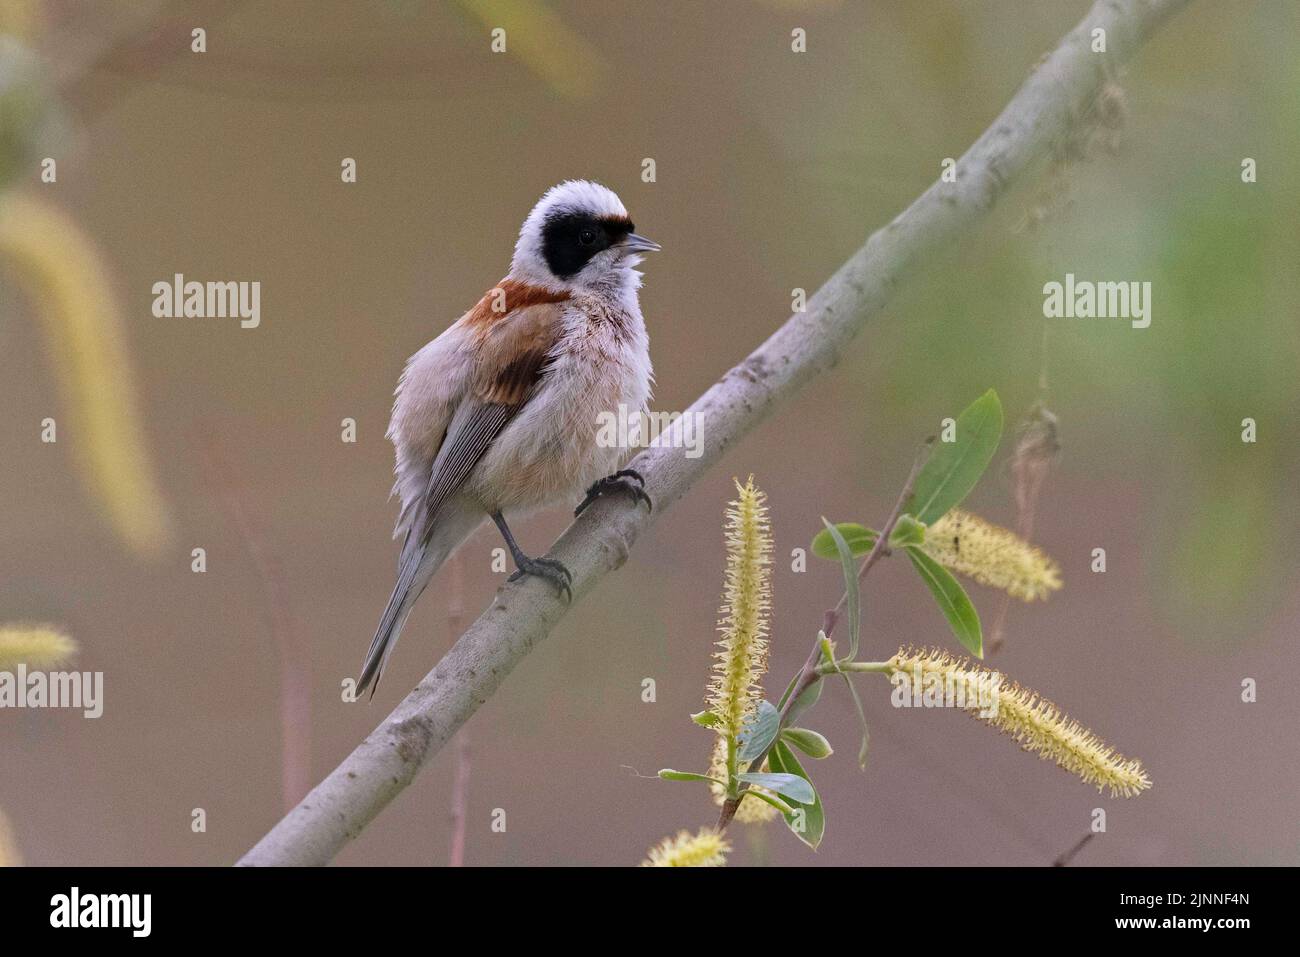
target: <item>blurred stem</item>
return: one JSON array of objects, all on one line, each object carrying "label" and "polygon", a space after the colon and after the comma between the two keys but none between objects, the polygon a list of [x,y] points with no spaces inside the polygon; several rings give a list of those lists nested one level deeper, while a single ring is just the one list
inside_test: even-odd
[{"label": "blurred stem", "polygon": [[771,866],[771,852],[769,836],[769,829],[765,827],[750,827],[745,829],[752,862],[754,866],[762,867]]},{"label": "blurred stem", "polygon": [[1070,848],[1057,857],[1053,862],[1053,867],[1063,867],[1068,866],[1082,849],[1091,841],[1095,834],[1091,831],[1086,834]]},{"label": "blurred stem", "polygon": [[[887,543],[897,523],[911,499],[915,482],[931,447],[928,443],[915,457],[911,470],[892,511],[868,554],[864,559],[858,573],[858,583],[863,582],[871,569],[880,558],[890,554]],[[826,612],[823,619],[822,632],[826,640],[830,638],[848,601],[847,590],[841,597],[835,608]],[[822,642],[820,636],[809,659],[810,664],[816,664]]]},{"label": "blurred stem", "polygon": [[889,673],[895,669],[889,660],[884,662],[840,662],[833,665],[822,664],[817,669],[817,673],[823,676],[846,672],[877,673]]},{"label": "blurred stem", "polygon": [[[727,757],[727,792],[729,801],[736,799],[739,792],[737,779],[738,769],[737,742],[734,735],[728,735],[726,739]],[[755,765],[751,763],[751,767],[761,770],[761,764]]]},{"label": "blurred stem", "polygon": [[[471,752],[468,731],[463,726],[456,734],[453,740],[455,757],[451,796],[449,867],[464,867]],[[462,632],[465,614],[463,558],[458,550],[452,554],[446,564],[449,583],[449,594],[447,614],[448,638],[449,645],[453,645]]]},{"label": "blurred stem", "polygon": [[207,464],[206,472],[233,527],[250,559],[262,588],[269,630],[280,655],[280,714],[282,749],[282,799],[286,809],[291,809],[308,791],[310,784],[311,701],[310,692],[310,652],[300,635],[282,563],[267,544],[267,537],[243,503],[243,491],[221,452],[215,434],[209,429],[199,429],[196,443]]}]

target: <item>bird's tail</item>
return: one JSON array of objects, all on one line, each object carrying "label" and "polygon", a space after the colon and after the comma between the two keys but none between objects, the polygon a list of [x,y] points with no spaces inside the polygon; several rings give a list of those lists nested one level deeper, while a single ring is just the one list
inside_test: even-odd
[{"label": "bird's tail", "polygon": [[409,535],[402,550],[397,581],[368,650],[357,685],[358,696],[369,687],[373,698],[383,668],[397,641],[412,609],[433,575],[456,547],[471,534],[484,517],[482,512],[468,507],[454,507],[440,512],[436,529],[423,545]]},{"label": "bird's tail", "polygon": [[361,694],[369,687],[373,698],[383,666],[396,643],[407,618],[422,589],[413,588],[414,583],[403,569],[394,588],[367,653],[357,685],[357,695]]}]

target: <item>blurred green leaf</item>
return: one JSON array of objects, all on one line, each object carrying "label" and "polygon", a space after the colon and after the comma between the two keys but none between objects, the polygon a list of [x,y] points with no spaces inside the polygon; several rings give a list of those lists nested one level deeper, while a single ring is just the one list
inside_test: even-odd
[{"label": "blurred green leaf", "polygon": [[823,838],[825,827],[825,813],[822,803],[805,771],[791,750],[782,741],[778,741],[769,759],[772,766],[805,782],[813,797],[806,801],[796,801],[797,805],[785,817],[787,825],[798,838],[816,851]]},{"label": "blurred green leaf", "polygon": [[738,780],[753,785],[757,785],[782,795],[800,804],[810,804],[816,800],[815,790],[805,778],[793,773],[780,773],[744,772],[736,776]]},{"label": "blurred green leaf", "polygon": [[782,741],[789,743],[810,757],[817,759],[824,759],[832,754],[833,750],[826,738],[818,732],[803,728],[786,728],[781,734]]},{"label": "blurred green leaf", "polygon": [[847,685],[859,719],[862,735],[858,757],[859,769],[865,772],[869,747],[869,730],[861,700],[849,674],[840,672]]},{"label": "blurred green leaf", "polygon": [[[866,556],[874,545],[879,532],[856,523],[836,523],[834,528],[843,538],[855,558]],[[924,543],[925,525],[909,514],[905,514],[900,517],[890,538],[890,545],[896,547]],[[812,542],[812,550],[816,556],[827,559],[836,560],[841,557],[835,540],[828,527],[817,533]]]},{"label": "blurred green leaf", "polygon": [[715,713],[709,710],[705,710],[691,715],[691,720],[701,726],[708,728],[715,728],[718,724],[720,719]]},{"label": "blurred green leaf", "polygon": [[822,517],[826,533],[830,535],[840,560],[845,584],[845,593],[847,598],[846,609],[850,633],[849,648],[849,659],[856,659],[858,650],[860,634],[860,590],[856,566],[853,553],[838,529]]},{"label": "blurred green leaf", "polygon": [[778,710],[768,700],[763,700],[758,703],[756,711],[745,724],[738,736],[740,747],[738,758],[741,762],[751,762],[764,753],[775,738],[779,729],[780,717]]},{"label": "blurred green leaf", "polygon": [[4,188],[29,171],[28,166],[37,156],[38,145],[48,138],[46,134],[51,122],[54,101],[42,72],[40,59],[22,43],[3,32],[3,16],[0,16],[0,188]]},{"label": "blurred green leaf", "polygon": [[[855,523],[837,523],[834,527],[850,549],[854,557],[864,557],[873,546],[878,536],[876,531]],[[817,533],[812,542],[812,549],[818,557],[829,559],[839,559],[839,553],[837,544],[828,527]]]},{"label": "blurred green leaf", "polygon": [[721,784],[725,786],[726,782],[720,781],[704,774],[678,771],[671,769],[663,769],[658,772],[658,776],[662,779],[676,781],[704,781]]},{"label": "blurred green leaf", "polygon": [[752,788],[745,791],[742,800],[747,800],[751,798],[762,800],[772,806],[785,817],[792,811],[791,806],[782,801],[774,795],[757,789]]},{"label": "blurred green leaf", "polygon": [[786,703],[799,680],[801,672],[793,677],[788,684],[777,705],[778,709],[784,708]]},{"label": "blurred green leaf", "polygon": [[947,620],[952,631],[962,645],[978,658],[982,658],[982,635],[980,621],[975,608],[962,586],[947,570],[918,548],[908,546],[907,553],[914,566],[929,588]]},{"label": "blurred green leaf", "polygon": [[824,630],[819,630],[818,637],[818,645],[823,661],[832,666],[836,665],[835,658],[835,649],[834,645],[827,636]]},{"label": "blurred green leaf", "polygon": [[[816,679],[813,684],[803,691],[790,708],[786,717],[787,722],[792,721],[801,714],[814,706],[820,699],[824,682]],[[784,707],[786,700],[792,692],[802,673],[802,670],[791,682],[781,700],[780,707]]]},{"label": "blurred green leaf", "polygon": [[926,525],[910,514],[906,513],[900,515],[890,536],[890,545],[894,547],[923,544],[925,540]]},{"label": "blurred green leaf", "polygon": [[1003,423],[1002,407],[996,392],[990,388],[956,418],[954,442],[938,442],[917,477],[909,510],[921,523],[931,524],[961,502],[975,485],[988,466],[999,444]]}]

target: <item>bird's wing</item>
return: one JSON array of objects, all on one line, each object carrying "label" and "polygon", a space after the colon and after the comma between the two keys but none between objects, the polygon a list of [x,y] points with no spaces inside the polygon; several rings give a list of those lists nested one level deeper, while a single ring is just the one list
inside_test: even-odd
[{"label": "bird's wing", "polygon": [[520,307],[508,312],[481,318],[477,309],[464,318],[472,344],[472,364],[466,393],[450,420],[445,436],[433,462],[411,526],[411,542],[423,545],[433,530],[439,508],[456,494],[498,435],[533,396],[552,359],[552,352],[562,332],[562,300],[558,300]]}]

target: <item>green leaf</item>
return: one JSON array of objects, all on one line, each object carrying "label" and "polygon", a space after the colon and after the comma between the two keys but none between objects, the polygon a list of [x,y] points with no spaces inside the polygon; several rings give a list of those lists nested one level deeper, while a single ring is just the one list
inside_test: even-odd
[{"label": "green leaf", "polygon": [[[865,556],[872,548],[878,536],[876,531],[856,523],[837,523],[834,527],[844,539],[855,557]],[[829,529],[823,529],[812,539],[812,551],[820,558],[839,560],[839,549]]]},{"label": "green leaf", "polygon": [[766,700],[761,700],[758,705],[755,714],[746,721],[738,736],[740,747],[738,758],[740,762],[751,762],[763,754],[777,735],[780,723],[780,716],[776,707]]},{"label": "green leaf", "polygon": [[772,794],[752,788],[743,792],[742,801],[749,798],[753,798],[761,800],[769,804],[778,810],[783,816],[787,815],[792,811],[791,807]]},{"label": "green leaf", "polygon": [[847,601],[846,614],[850,628],[849,659],[856,659],[858,650],[860,633],[860,590],[856,566],[852,551],[838,529],[822,517],[823,522],[836,547],[841,563]]},{"label": "green leaf", "polygon": [[907,553],[914,566],[931,591],[946,618],[953,633],[964,647],[978,658],[983,659],[981,624],[975,608],[962,586],[947,570],[924,552],[914,547],[907,547]]},{"label": "green leaf", "polygon": [[658,776],[662,779],[677,781],[705,781],[720,784],[726,787],[726,782],[720,781],[705,774],[678,771],[671,769],[663,769],[658,772]]},{"label": "green leaf", "polygon": [[737,780],[753,785],[757,785],[780,794],[800,804],[811,804],[816,798],[815,791],[805,777],[792,773],[745,772],[737,775]]},{"label": "green leaf", "polygon": [[897,520],[890,537],[890,544],[894,547],[923,544],[925,540],[926,525],[919,521],[910,514],[904,513]]},{"label": "green leaf", "polygon": [[844,672],[839,672],[846,682],[857,712],[862,732],[862,736],[858,758],[860,769],[865,772],[869,746],[869,730],[861,700],[849,674]]},{"label": "green leaf", "polygon": [[[790,723],[822,698],[822,681],[816,680],[805,689],[796,702],[791,705],[789,712],[785,717],[785,723]],[[785,687],[785,692],[776,707],[781,710],[794,692],[794,685],[798,684],[804,673],[802,667]],[[818,638],[826,637],[823,632],[818,632]]]},{"label": "green leaf", "polygon": [[708,728],[715,728],[718,724],[720,720],[716,713],[706,710],[690,715],[692,721],[701,726]]},{"label": "green leaf", "polygon": [[781,735],[782,741],[794,746],[807,755],[815,759],[822,759],[831,755],[833,751],[827,739],[822,735],[809,729],[801,728],[786,728]]},{"label": "green leaf", "polygon": [[931,524],[961,502],[975,485],[989,464],[999,444],[1003,423],[1002,407],[995,391],[990,389],[961,413],[956,420],[954,442],[939,442],[920,471],[915,482],[909,511],[922,523]]},{"label": "green leaf", "polygon": [[787,720],[792,720],[814,706],[819,700],[823,691],[824,680],[819,678],[802,693],[794,703],[787,715]]},{"label": "green leaf", "polygon": [[[874,545],[879,533],[860,524],[844,522],[835,524],[835,528],[844,539],[855,558],[865,557]],[[912,516],[904,513],[898,520],[890,538],[891,546],[900,547],[912,544],[921,544],[924,540],[925,525]],[[840,557],[837,545],[829,529],[823,529],[812,540],[812,551],[819,557],[837,561]]]},{"label": "green leaf", "polygon": [[801,672],[795,675],[788,684],[785,691],[779,700],[778,705],[778,709],[783,708],[793,691],[800,677]]},{"label": "green leaf", "polygon": [[811,799],[807,801],[798,801],[797,806],[785,815],[787,825],[795,835],[814,850],[818,848],[824,835],[825,825],[825,814],[823,806],[806,773],[791,750],[783,742],[778,741],[769,759],[773,767],[779,767],[785,773],[804,781],[812,793]]},{"label": "green leaf", "polygon": [[834,646],[827,636],[824,630],[819,630],[818,637],[819,650],[825,663],[832,666],[836,666],[834,650]]}]

